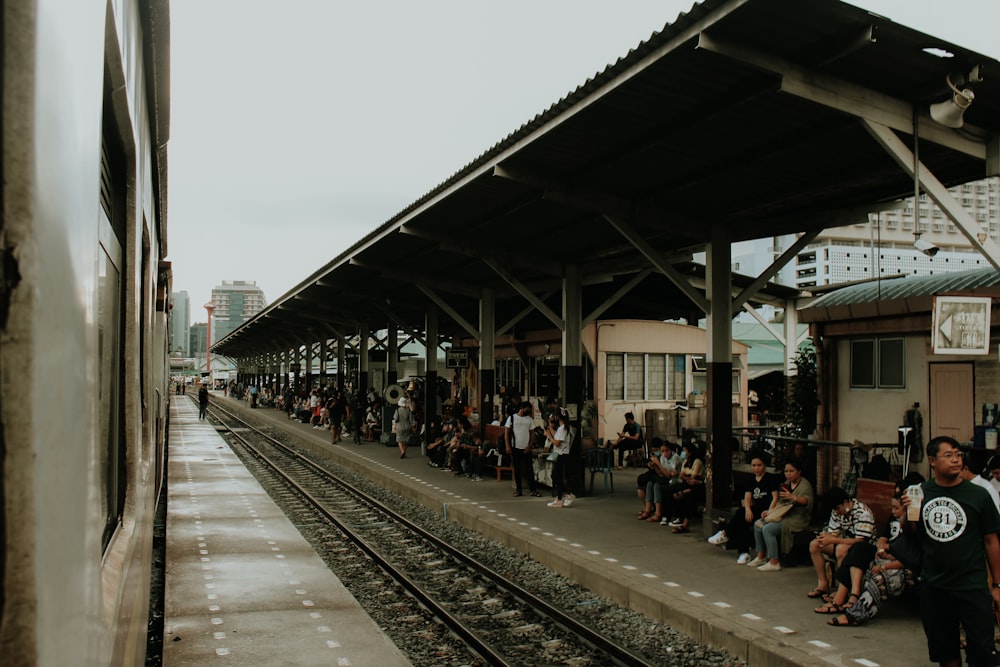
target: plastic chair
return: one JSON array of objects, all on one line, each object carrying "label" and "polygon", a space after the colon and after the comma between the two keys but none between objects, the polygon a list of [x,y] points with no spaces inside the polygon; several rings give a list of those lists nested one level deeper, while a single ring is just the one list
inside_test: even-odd
[{"label": "plastic chair", "polygon": [[599,446],[588,450],[588,466],[590,470],[590,493],[593,494],[595,475],[603,473],[604,477],[604,489],[606,493],[610,486],[610,492],[614,493],[613,480],[613,451],[602,446]]}]

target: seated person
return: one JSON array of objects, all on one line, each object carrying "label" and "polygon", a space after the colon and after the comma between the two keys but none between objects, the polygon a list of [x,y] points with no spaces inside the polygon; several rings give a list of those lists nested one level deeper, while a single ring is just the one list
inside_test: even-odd
[{"label": "seated person", "polygon": [[[808,593],[808,597],[815,598],[831,593],[831,583],[827,578],[824,556],[832,556],[835,560],[836,568],[840,568],[852,546],[860,542],[869,542],[874,544],[876,537],[874,514],[870,508],[855,498],[851,498],[844,490],[838,487],[833,487],[827,492],[826,499],[832,510],[827,528],[809,543],[809,552],[817,577],[817,587]],[[852,560],[864,557],[865,549],[855,550]]]},{"label": "seated person", "polygon": [[378,402],[372,404],[367,408],[362,426],[362,433],[365,441],[374,441],[378,436],[380,432],[380,419],[379,415],[381,411]]},{"label": "seated person", "polygon": [[[673,533],[685,533],[690,532],[689,525],[690,519],[695,513],[699,501],[704,499],[705,489],[704,484],[705,468],[703,456],[698,445],[691,441],[682,446],[682,465],[679,475],[680,483],[672,484],[668,487],[668,494],[665,499],[666,507],[666,513],[661,520],[661,525],[671,525]],[[675,517],[668,522],[668,516]]]},{"label": "seated person", "polygon": [[658,449],[648,462],[648,471],[639,476],[637,484],[643,485],[638,490],[639,497],[644,503],[644,508],[637,518],[651,522],[659,522],[663,517],[663,505],[669,483],[679,480],[680,457],[674,452],[676,448],[674,444],[655,437],[651,442]]},{"label": "seated person", "polygon": [[738,564],[745,564],[753,558],[754,546],[753,523],[762,517],[764,512],[774,509],[779,499],[779,481],[776,476],[767,473],[765,459],[766,455],[761,452],[753,452],[750,464],[753,475],[744,491],[740,508],[734,511],[725,528],[708,538],[709,543],[736,549],[738,553]]},{"label": "seated person", "polygon": [[814,493],[811,483],[803,475],[803,464],[798,459],[785,461],[784,469],[785,481],[779,488],[778,494],[779,502],[776,510],[789,505],[791,509],[781,511],[785,513],[777,520],[766,521],[772,510],[764,510],[761,514],[761,518],[754,522],[754,533],[756,557],[746,563],[750,567],[767,568],[761,571],[780,571],[780,556],[791,552],[794,540],[794,534],[803,530],[809,525],[812,513]]},{"label": "seated person", "polygon": [[891,513],[883,534],[877,541],[874,561],[865,570],[859,565],[839,568],[836,577],[840,584],[837,593],[829,604],[816,610],[819,614],[844,612],[827,623],[836,626],[861,625],[877,615],[883,603],[892,597],[898,597],[914,589],[920,566],[921,554],[919,540],[915,533],[905,534],[906,513],[898,494],[891,500]]},{"label": "seated person", "polygon": [[447,449],[447,442],[451,439],[452,435],[450,424],[443,426],[440,415],[433,415],[427,423],[428,442],[427,446],[428,466],[436,468],[445,465],[445,457]]},{"label": "seated person", "polygon": [[615,470],[623,470],[625,451],[633,451],[643,447],[644,443],[642,429],[636,421],[632,412],[628,412],[624,414],[627,423],[623,426],[623,431],[618,433],[618,438],[614,443],[609,442],[606,446],[610,448],[618,450],[618,463]]},{"label": "seated person", "polygon": [[457,421],[457,431],[452,441],[453,450],[452,465],[455,476],[462,476],[467,475],[475,481],[481,481],[483,454],[482,441],[475,432],[469,419],[464,416],[460,416]]}]

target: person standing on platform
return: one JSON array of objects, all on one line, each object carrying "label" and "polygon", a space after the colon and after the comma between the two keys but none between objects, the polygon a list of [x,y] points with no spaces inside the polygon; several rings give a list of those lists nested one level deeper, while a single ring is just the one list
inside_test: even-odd
[{"label": "person standing on platform", "polygon": [[413,431],[414,423],[414,419],[409,400],[406,396],[402,396],[399,400],[397,409],[393,417],[393,430],[396,435],[396,439],[398,447],[401,453],[400,459],[405,459],[408,441]]},{"label": "person standing on platform", "polygon": [[510,416],[505,424],[505,438],[507,454],[511,456],[516,491],[513,496],[518,497],[523,496],[523,479],[527,477],[531,495],[537,497],[542,496],[538,491],[531,460],[531,444],[534,421],[529,414],[532,409],[531,402],[524,401],[518,407],[517,412]]},{"label": "person standing on platform", "polygon": [[257,408],[258,396],[259,390],[257,384],[251,385],[249,390],[251,402],[251,408]]},{"label": "person standing on platform", "polygon": [[555,498],[548,506],[559,508],[571,506],[576,497],[572,492],[566,478],[566,470],[573,438],[568,412],[562,408],[558,408],[553,420],[547,427],[546,434],[552,445],[552,451],[556,456],[551,473],[552,485]]},{"label": "person standing on platform", "polygon": [[206,413],[209,402],[209,394],[206,386],[203,383],[200,387],[198,394],[199,410],[199,420],[202,420],[206,418]]},{"label": "person standing on platform", "polygon": [[[967,662],[971,666],[1000,664],[994,642],[994,627],[1000,608],[1000,542],[996,533],[1000,528],[1000,518],[987,491],[962,479],[963,454],[957,441],[947,436],[937,436],[927,444],[926,450],[932,473],[931,479],[922,484],[923,498],[917,523],[923,557],[920,578],[920,609],[930,660],[946,667],[959,667],[962,663],[959,625],[965,629]],[[914,501],[908,492],[901,500],[908,509]],[[989,584],[987,566],[993,583]]]}]

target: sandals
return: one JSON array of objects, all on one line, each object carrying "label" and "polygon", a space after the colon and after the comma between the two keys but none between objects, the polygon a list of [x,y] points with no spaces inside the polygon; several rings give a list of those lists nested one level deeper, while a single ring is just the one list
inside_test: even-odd
[{"label": "sandals", "polygon": [[660,521],[662,517],[658,514],[653,514],[646,519],[646,521],[652,523],[656,523]]},{"label": "sandals", "polygon": [[518,491],[515,491],[513,494],[514,497],[518,497],[522,496],[522,493]]},{"label": "sandals", "polygon": [[637,516],[638,521],[639,520],[645,520],[652,516],[652,512],[644,511]]},{"label": "sandals", "polygon": [[[828,621],[828,625],[839,627],[859,626],[863,624],[855,620],[845,614],[845,615],[832,618]],[[842,622],[841,618],[845,619]]]},{"label": "sandals", "polygon": [[807,593],[807,597],[813,599],[823,598],[825,596],[830,594],[830,591],[825,589],[816,588]]},{"label": "sandals", "polygon": [[687,533],[691,532],[689,528],[682,525],[680,526],[675,526],[672,530],[673,535],[674,534]]},{"label": "sandals", "polygon": [[[855,602],[857,602],[859,598],[858,594],[851,593],[843,606],[845,609],[849,608],[853,606]],[[852,597],[854,601],[852,603]]]},{"label": "sandals", "polygon": [[844,611],[844,607],[833,602],[829,602],[813,610],[818,614],[842,614]]}]

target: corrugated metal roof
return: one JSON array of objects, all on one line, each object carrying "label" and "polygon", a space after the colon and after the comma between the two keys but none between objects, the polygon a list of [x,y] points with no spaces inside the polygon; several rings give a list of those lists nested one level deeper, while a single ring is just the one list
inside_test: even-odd
[{"label": "corrugated metal roof", "polygon": [[[280,349],[304,329],[349,328],[373,317],[418,331],[436,296],[468,322],[477,322],[480,291],[488,287],[496,296],[496,322],[516,321],[525,329],[552,325],[537,308],[522,316],[528,302],[515,285],[524,286],[558,314],[564,266],[579,268],[585,310],[624,290],[638,273],[655,268],[636,248],[635,240],[684,272],[695,270],[684,262],[706,246],[712,227],[722,228],[735,241],[809,231],[849,222],[845,216],[863,216],[872,204],[910,195],[913,181],[863,128],[864,99],[876,99],[897,110],[895,132],[904,143],[912,143],[912,112],[948,95],[944,75],[982,63],[1000,72],[999,62],[835,0],[705,0],[533,118],[306,279],[217,346],[226,353]],[[920,157],[927,170],[948,186],[973,180],[984,174],[985,139],[974,134],[1000,135],[1000,78],[977,83],[964,134],[923,124]],[[664,319],[697,315],[695,306],[668,280],[655,270],[625,293],[604,316]],[[814,84],[833,95],[865,91],[847,110],[800,91]],[[464,333],[453,317],[441,318],[442,335]],[[922,50],[931,45],[954,53],[947,62]],[[610,224],[608,218],[629,224],[632,239]]]},{"label": "corrugated metal roof", "polygon": [[925,313],[930,311],[933,296],[942,295],[973,295],[977,294],[994,295],[1000,292],[1000,274],[994,268],[982,268],[974,270],[919,276],[908,276],[853,285],[826,294],[798,312],[802,322],[828,321],[852,318],[857,311],[850,307],[871,304],[883,305],[882,314],[900,314]]}]

